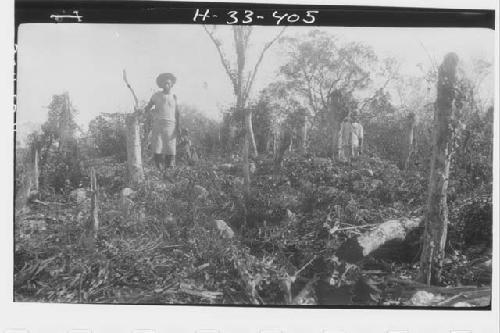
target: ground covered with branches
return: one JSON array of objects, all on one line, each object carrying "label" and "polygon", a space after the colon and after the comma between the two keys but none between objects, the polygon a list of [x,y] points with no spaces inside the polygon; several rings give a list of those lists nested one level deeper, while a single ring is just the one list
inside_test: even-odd
[{"label": "ground covered with branches", "polygon": [[[294,154],[288,155],[279,173],[274,172],[272,158],[261,157],[254,163],[251,192],[246,195],[238,160],[209,158],[194,166],[179,165],[165,181],[148,162],[145,167],[146,179],[135,191],[124,192],[127,176],[125,164],[110,157],[91,159],[84,168],[94,167],[97,173],[100,227],[95,242],[86,236],[90,219],[90,200],[86,192],[89,180],[84,176],[80,190],[69,188],[59,194],[43,192],[16,217],[15,240],[15,300],[81,303],[104,303],[313,305],[489,306],[491,275],[491,195],[487,187],[462,196],[457,194],[450,203],[450,227],[442,287],[426,287],[415,282],[418,271],[421,228],[414,229],[404,240],[392,240],[358,262],[339,260],[338,251],[346,241],[374,229],[386,220],[422,216],[428,176],[415,170],[402,171],[394,164],[370,152],[358,159],[344,163],[325,158]],[[216,225],[222,219],[230,229],[225,231]]]}]

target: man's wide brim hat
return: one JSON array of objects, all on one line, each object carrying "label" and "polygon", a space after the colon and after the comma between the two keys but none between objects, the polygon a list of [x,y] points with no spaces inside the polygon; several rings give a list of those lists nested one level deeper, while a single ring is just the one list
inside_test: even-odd
[{"label": "man's wide brim hat", "polygon": [[167,80],[171,80],[174,84],[176,81],[176,76],[171,73],[160,73],[156,79],[156,82],[159,87],[163,87],[163,86]]}]

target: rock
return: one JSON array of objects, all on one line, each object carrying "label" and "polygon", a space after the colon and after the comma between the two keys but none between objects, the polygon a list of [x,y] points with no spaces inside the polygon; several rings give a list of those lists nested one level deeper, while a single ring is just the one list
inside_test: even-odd
[{"label": "rock", "polygon": [[353,182],[353,189],[356,191],[361,192],[365,192],[367,189],[367,184],[363,181],[357,180]]},{"label": "rock", "polygon": [[234,169],[234,165],[229,163],[226,163],[219,165],[218,169],[225,172],[232,172]]},{"label": "rock", "polygon": [[46,230],[47,223],[46,223],[45,219],[38,219],[34,220],[28,220],[26,221],[32,233],[33,232],[38,232]]},{"label": "rock", "polygon": [[199,185],[194,185],[194,192],[197,198],[198,199],[203,200],[207,198],[209,194],[209,192],[203,187]]},{"label": "rock", "polygon": [[393,208],[397,210],[398,211],[403,211],[405,207],[405,206],[401,201],[397,201],[392,204]]},{"label": "rock", "polygon": [[123,188],[121,192],[121,197],[120,199],[121,203],[121,207],[123,211],[124,214],[126,215],[130,214],[130,212],[134,204],[134,203],[131,198],[135,195],[136,192],[129,188]]},{"label": "rock", "polygon": [[123,190],[122,188],[121,194],[122,198],[127,197],[132,197],[134,196],[136,192],[130,188],[124,188]]},{"label": "rock", "polygon": [[361,170],[361,174],[366,177],[373,177],[374,175],[374,174],[373,170],[366,168]]},{"label": "rock", "polygon": [[424,306],[429,305],[432,301],[434,297],[434,294],[424,291],[417,291],[412,297],[410,300],[411,304],[417,306]]},{"label": "rock", "polygon": [[166,189],[166,190],[170,190],[173,187],[178,188],[182,188],[186,187],[190,184],[190,180],[188,178],[184,177],[178,177],[177,179],[172,185],[168,186],[167,184]]},{"label": "rock", "polygon": [[418,306],[429,306],[433,304],[433,303],[437,303],[443,300],[444,298],[443,296],[439,295],[435,295],[429,292],[425,291],[417,291],[412,297],[410,300],[411,305]]},{"label": "rock", "polygon": [[376,189],[383,184],[383,181],[378,179],[374,179],[376,180],[372,180],[370,184],[370,190],[372,191]]},{"label": "rock", "polygon": [[300,196],[300,194],[295,191],[289,190],[290,191],[283,190],[273,201],[273,205],[278,206],[285,209],[295,209],[299,208],[302,204]]},{"label": "rock", "polygon": [[87,191],[83,188],[79,188],[70,192],[70,198],[76,202],[77,204],[81,204],[83,202],[87,199]]},{"label": "rock", "polygon": [[[234,164],[226,163],[218,166],[219,170],[224,172],[239,176],[243,174],[243,165],[242,163]],[[254,174],[256,170],[256,164],[253,162],[249,162],[249,170],[250,174]]]},{"label": "rock", "polygon": [[332,186],[319,186],[317,189],[317,191],[323,195],[328,197],[332,197],[336,196],[339,192],[337,188]]},{"label": "rock", "polygon": [[249,165],[249,170],[250,174],[254,174],[256,170],[256,166],[254,162],[250,162]]},{"label": "rock", "polygon": [[244,191],[244,179],[241,177],[234,177],[233,184],[233,191],[237,192],[236,193]]},{"label": "rock", "polygon": [[313,189],[313,183],[308,180],[304,179],[298,179],[299,187],[303,192],[311,192]]},{"label": "rock", "polygon": [[145,183],[147,184],[147,188],[150,188],[152,192],[153,191],[158,192],[162,192],[167,190],[169,186],[164,182],[162,181],[153,180],[149,180]]},{"label": "rock", "polygon": [[471,307],[473,306],[469,303],[465,302],[458,302],[454,304],[453,303],[453,307]]},{"label": "rock", "polygon": [[33,200],[37,198],[39,193],[37,190],[32,190],[29,192],[28,199],[29,201]]},{"label": "rock", "polygon": [[297,221],[297,217],[295,213],[294,213],[288,209],[286,211],[286,221],[289,223],[295,223]]},{"label": "rock", "polygon": [[331,163],[330,159],[326,158],[321,158],[315,157],[314,159],[313,157],[312,163],[315,167],[327,165]]},{"label": "rock", "polygon": [[165,226],[165,227],[169,235],[173,235],[177,232],[178,228],[177,221],[171,213],[168,213],[164,220]]},{"label": "rock", "polygon": [[234,232],[224,220],[215,220],[214,222],[215,226],[223,238],[230,239],[234,237]]}]

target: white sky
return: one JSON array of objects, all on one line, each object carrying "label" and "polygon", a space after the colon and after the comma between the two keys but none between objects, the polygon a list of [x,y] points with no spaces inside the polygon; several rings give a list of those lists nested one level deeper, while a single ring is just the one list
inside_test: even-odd
[{"label": "white sky", "polygon": [[[221,64],[216,50],[201,26],[189,25],[130,25],[108,24],[23,24],[19,29],[18,50],[17,120],[20,125],[26,122],[41,123],[46,120],[48,106],[52,95],[68,91],[74,105],[79,111],[77,123],[84,125],[101,112],[127,112],[133,107],[133,100],[122,80],[122,69],[126,68],[130,82],[140,99],[147,100],[156,89],[155,78],[161,72],[173,72],[177,77],[177,83],[174,89],[181,103],[194,105],[210,117],[217,118],[219,114],[219,107],[229,105],[233,100],[230,82]],[[455,51],[464,62],[479,58],[494,62],[494,31],[485,29],[404,28],[354,28],[332,27],[320,29],[335,34],[342,41],[358,41],[372,46],[379,57],[394,56],[402,62],[401,70],[407,74],[419,74],[417,63],[430,64],[429,57],[422,45],[439,64],[446,52]],[[275,47],[266,54],[252,91],[254,96],[269,83],[276,79],[276,72],[284,61],[280,49]],[[254,59],[264,43],[268,41],[279,31],[277,27],[255,27],[252,37],[252,46],[248,67],[253,67]],[[285,35],[292,36],[307,32],[310,27],[291,27],[286,30]],[[216,31],[227,38],[230,26],[219,26]],[[222,40],[228,45],[232,45],[232,38]]]}]

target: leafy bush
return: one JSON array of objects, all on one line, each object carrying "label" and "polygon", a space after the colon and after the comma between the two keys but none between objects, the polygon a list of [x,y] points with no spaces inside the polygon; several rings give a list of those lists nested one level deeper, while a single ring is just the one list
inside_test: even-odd
[{"label": "leafy bush", "polygon": [[75,146],[71,152],[61,152],[57,150],[52,150],[46,157],[40,167],[40,187],[47,193],[51,193],[53,192],[61,194],[65,193],[75,188],[80,187],[83,180],[86,175],[82,165],[78,159],[78,153]]},{"label": "leafy bush", "polygon": [[456,149],[451,166],[451,178],[457,180],[455,187],[457,192],[469,192],[471,188],[476,188],[488,184],[492,181],[493,164],[493,113],[491,111],[481,115],[477,112],[470,115],[465,121],[465,129],[461,134],[458,140]]},{"label": "leafy bush", "polygon": [[89,135],[92,139],[98,152],[100,157],[109,156],[114,156],[121,162],[125,161],[127,157],[126,144],[126,133],[125,114],[119,113],[102,113],[91,121],[89,124]]},{"label": "leafy bush", "polygon": [[479,249],[478,250],[490,249],[492,245],[492,210],[491,191],[483,190],[474,192],[472,196],[464,200],[458,201],[454,205],[450,217],[450,230],[448,239],[451,246],[464,251]]}]

